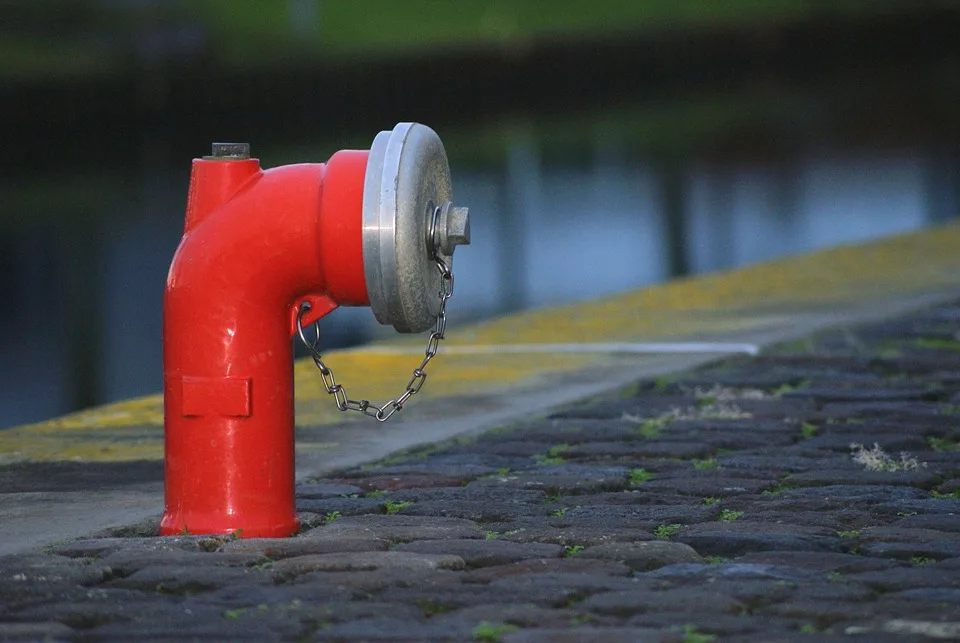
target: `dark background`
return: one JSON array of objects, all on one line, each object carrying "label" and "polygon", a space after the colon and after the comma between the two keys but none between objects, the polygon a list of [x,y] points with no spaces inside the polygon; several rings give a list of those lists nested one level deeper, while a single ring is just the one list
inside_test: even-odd
[{"label": "dark background", "polygon": [[[0,0],[0,286],[0,427],[37,420],[83,406],[160,390],[160,306],[166,270],[180,234],[190,159],[208,153],[211,140],[247,141],[265,166],[326,159],[337,148],[367,148],[377,132],[408,119],[437,129],[450,156],[457,202],[471,206],[475,245],[460,250],[451,319],[458,324],[527,307],[579,300],[691,273],[728,268],[789,253],[916,229],[960,214],[960,3],[947,1],[481,0],[416,1],[104,0]],[[389,335],[366,310],[344,310],[323,321],[324,346],[341,346]]]}]

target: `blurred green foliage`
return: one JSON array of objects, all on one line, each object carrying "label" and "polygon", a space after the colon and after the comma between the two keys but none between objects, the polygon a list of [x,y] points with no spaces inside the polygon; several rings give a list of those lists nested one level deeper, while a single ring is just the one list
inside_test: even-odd
[{"label": "blurred green foliage", "polygon": [[616,37],[624,34],[653,33],[672,38],[697,30],[733,27],[759,27],[817,16],[868,15],[933,6],[953,6],[950,0],[567,0],[326,0],[173,0],[151,3],[128,2],[91,3],[80,0],[7,0],[0,23],[0,77],[17,78],[92,76],[110,74],[172,56],[178,61],[238,67],[325,63],[400,55],[428,55],[450,49],[483,47],[522,50],[534,41],[551,39],[584,40]]}]

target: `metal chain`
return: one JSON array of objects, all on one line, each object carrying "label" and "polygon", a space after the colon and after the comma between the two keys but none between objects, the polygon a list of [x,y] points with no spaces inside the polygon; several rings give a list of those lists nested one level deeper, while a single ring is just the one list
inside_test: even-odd
[{"label": "metal chain", "polygon": [[339,411],[355,411],[374,418],[380,422],[385,422],[395,413],[401,410],[406,402],[420,391],[427,377],[426,367],[438,352],[440,341],[444,339],[446,324],[445,310],[447,302],[453,295],[454,281],[452,271],[441,259],[434,259],[441,276],[440,292],[440,306],[435,327],[428,339],[423,359],[418,367],[413,370],[413,374],[403,393],[379,406],[367,400],[353,400],[348,397],[343,386],[337,383],[333,372],[324,362],[318,348],[319,332],[318,321],[314,325],[318,327],[313,341],[307,340],[302,323],[303,315],[310,310],[310,305],[307,301],[301,304],[297,318],[297,329],[301,340],[307,348],[320,373],[326,393],[334,396]]}]

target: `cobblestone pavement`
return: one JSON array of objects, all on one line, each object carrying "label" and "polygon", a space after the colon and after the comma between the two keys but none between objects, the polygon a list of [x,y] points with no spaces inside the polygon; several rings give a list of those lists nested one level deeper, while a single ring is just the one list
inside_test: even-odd
[{"label": "cobblestone pavement", "polygon": [[0,558],[0,639],[72,641],[471,641],[515,643],[582,641],[865,641],[960,640],[960,302],[878,325],[834,331],[751,358],[730,359],[671,380],[639,382],[630,390],[470,439],[443,443],[299,486],[298,505],[305,527],[297,539],[155,538],[155,522],[59,546],[44,553]]}]

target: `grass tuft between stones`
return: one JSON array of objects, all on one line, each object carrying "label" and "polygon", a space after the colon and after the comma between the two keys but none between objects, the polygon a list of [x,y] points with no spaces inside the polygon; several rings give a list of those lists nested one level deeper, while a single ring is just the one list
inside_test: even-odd
[{"label": "grass tuft between stones", "polygon": [[650,480],[653,476],[653,474],[644,468],[634,468],[629,471],[628,478],[629,485],[640,485]]},{"label": "grass tuft between stones", "polygon": [[500,622],[493,622],[483,621],[473,628],[471,635],[473,640],[479,643],[499,643],[505,634],[519,630],[520,629],[516,626]]},{"label": "grass tuft between stones", "polygon": [[682,529],[684,525],[673,523],[675,524],[659,525],[654,531],[654,536],[660,540],[668,540]]},{"label": "grass tuft between stones", "polygon": [[387,514],[393,515],[398,513],[413,503],[405,501],[392,501],[388,500],[383,503],[382,506]]}]

